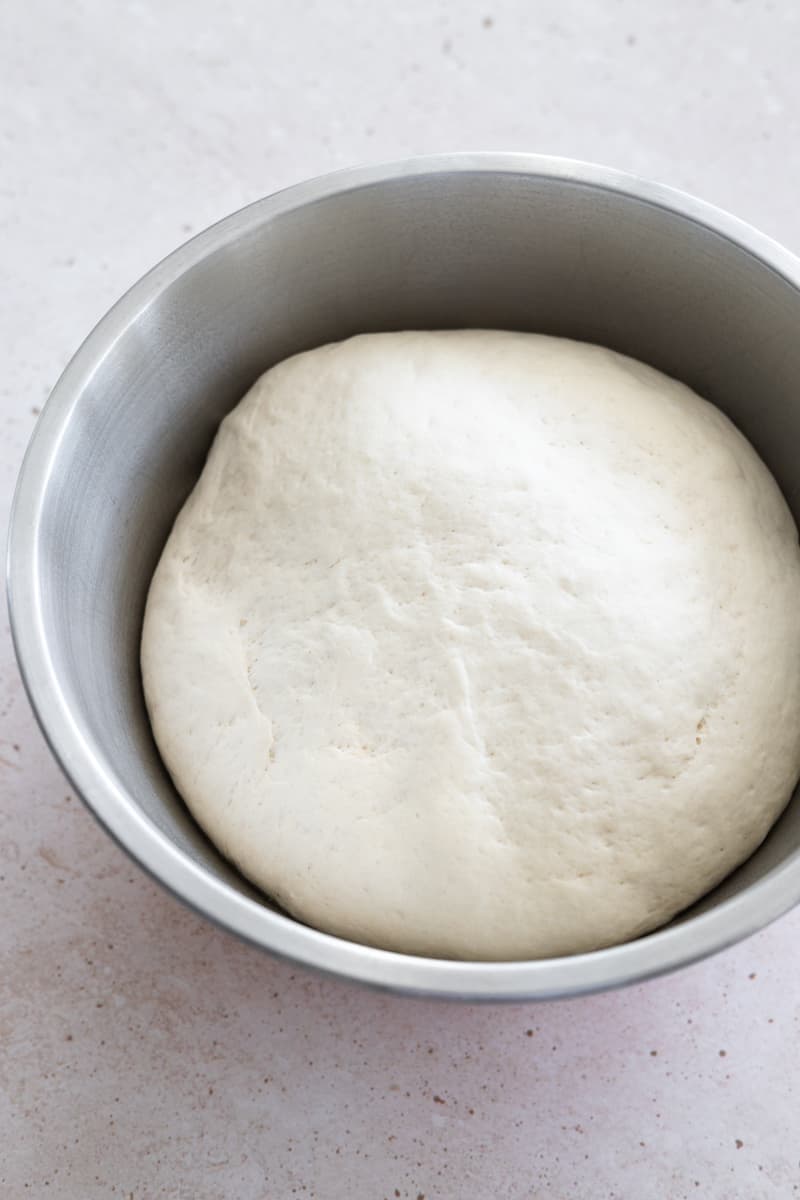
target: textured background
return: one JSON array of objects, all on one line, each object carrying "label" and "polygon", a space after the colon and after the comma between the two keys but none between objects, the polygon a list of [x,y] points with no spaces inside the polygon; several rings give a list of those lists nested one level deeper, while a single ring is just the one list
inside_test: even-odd
[{"label": "textured background", "polygon": [[[461,1007],[384,997],[294,971],[212,929],[147,880],[92,822],[52,764],[21,692],[4,621],[0,652],[0,1114],[2,1198],[241,1200],[388,1198],[592,1200],[700,1197],[791,1200],[800,1190],[800,911],[726,955],[665,980],[614,995],[535,1007]],[[0,421],[0,499],[5,517],[20,456],[46,394],[83,335],[123,289],[188,235],[240,205],[295,180],[355,162],[458,148],[535,150],[597,160],[684,187],[738,213],[800,252],[799,7],[789,0],[466,2],[239,3],[6,0],[0,11]]]}]

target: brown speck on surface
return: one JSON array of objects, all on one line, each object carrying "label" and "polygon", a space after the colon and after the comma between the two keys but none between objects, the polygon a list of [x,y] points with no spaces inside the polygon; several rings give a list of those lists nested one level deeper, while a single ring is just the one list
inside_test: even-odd
[{"label": "brown speck on surface", "polygon": [[400,1193],[399,1189],[395,1188],[394,1190],[394,1194],[395,1198],[400,1197],[401,1193]]},{"label": "brown speck on surface", "polygon": [[650,1052],[650,1056],[652,1057],[656,1057],[658,1055],[658,1051],[656,1049],[652,1049]]},{"label": "brown speck on surface", "polygon": [[69,1034],[66,1034],[65,1040],[69,1042],[73,1041],[73,1034],[71,1033],[67,1033]]},{"label": "brown speck on surface", "polygon": [[737,1150],[743,1148],[744,1144],[744,1143],[741,1139],[737,1138],[736,1140],[735,1138],[735,1143]]},{"label": "brown speck on surface", "polygon": [[490,15],[488,15],[483,18],[482,22],[482,26],[484,29],[488,29],[492,28],[494,24],[494,18]]},{"label": "brown speck on surface", "polygon": [[723,1058],[726,1057],[727,1052],[723,1049],[718,1050],[719,1057]]},{"label": "brown speck on surface", "polygon": [[247,625],[247,619],[243,618],[239,620],[239,627],[243,627]]},{"label": "brown speck on surface", "polygon": [[57,854],[52,848],[42,845],[37,850],[37,855],[51,867],[58,870],[65,871],[71,870],[66,864],[61,862]]},{"label": "brown speck on surface", "polygon": [[441,1104],[439,1105],[444,1105],[446,1102],[441,1096],[434,1094],[433,1099],[434,1103]]},{"label": "brown speck on surface", "polygon": [[470,1116],[471,1116],[475,1115],[475,1111],[474,1108],[468,1108],[467,1111]]},{"label": "brown speck on surface", "polygon": [[37,416],[41,414],[41,408],[38,406],[32,406],[30,411],[32,415]]},{"label": "brown speck on surface", "polygon": [[422,1193],[418,1193],[417,1196],[416,1200],[425,1200],[425,1195]]},{"label": "brown speck on surface", "polygon": [[748,976],[749,980],[755,980],[757,976],[756,972],[751,972]]},{"label": "brown speck on surface", "polygon": [[528,1029],[525,1031],[525,1035],[530,1038],[534,1036],[534,1032],[532,1029]]}]

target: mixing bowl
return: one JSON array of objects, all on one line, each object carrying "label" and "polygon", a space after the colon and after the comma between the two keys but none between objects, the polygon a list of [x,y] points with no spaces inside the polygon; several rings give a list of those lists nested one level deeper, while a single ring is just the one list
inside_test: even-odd
[{"label": "mixing bowl", "polygon": [[678,377],[723,408],[752,441],[776,476],[797,517],[800,513],[800,262],[785,250],[735,218],[683,194],[597,166],[517,154],[461,154],[345,171],[291,188],[234,214],[181,247],[132,288],[91,333],[58,382],[39,420],[20,475],[11,524],[8,572],[13,633],[22,674],[44,733],[73,786],[111,834],[143,867],[196,910],[266,950],[346,978],[401,991],[458,998],[525,999],[564,996],[630,983],[687,964],[758,929],[800,900],[800,800],[796,796],[761,848],[721,886],[668,927],[630,943],[579,956],[528,962],[478,963],[427,959],[386,952],[317,932],[269,906],[214,850],[176,795],[153,744],[142,697],[137,651],[146,589],[170,526],[200,470],[217,424],[262,371],[287,355],[362,331],[448,327],[487,327],[539,331],[602,343]]}]

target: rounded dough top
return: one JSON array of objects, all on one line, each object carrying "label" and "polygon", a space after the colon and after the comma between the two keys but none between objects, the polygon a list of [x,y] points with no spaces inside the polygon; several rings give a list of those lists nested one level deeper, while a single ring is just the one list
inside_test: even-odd
[{"label": "rounded dough top", "polygon": [[224,854],[289,912],[322,930],[392,950],[454,958],[500,960],[576,953],[630,939],[661,924],[713,886],[756,847],[788,800],[800,771],[800,559],[796,527],[774,480],[748,442],[716,408],[655,370],[603,348],[544,336],[485,331],[364,335],[293,357],[267,372],[222,424],[199,482],[175,523],[149,592],[141,651],[146,700],[161,755],[192,812]]}]

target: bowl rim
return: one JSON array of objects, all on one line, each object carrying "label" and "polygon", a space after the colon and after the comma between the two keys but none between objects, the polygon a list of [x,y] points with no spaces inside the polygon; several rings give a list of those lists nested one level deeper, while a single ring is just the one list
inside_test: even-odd
[{"label": "bowl rim", "polygon": [[404,955],[350,942],[306,926],[251,899],[215,877],[172,842],[141,810],[100,756],[65,699],[53,660],[43,613],[39,571],[41,526],[48,484],[67,426],[86,386],[114,345],[163,291],[204,259],[253,229],[291,211],[352,190],[384,185],[414,176],[509,175],[571,183],[625,196],[667,210],[726,239],[800,289],[800,260],[778,243],[725,211],[676,189],[607,167],[554,156],[490,151],[449,153],[348,168],[298,183],[246,206],[199,233],[162,260],[129,289],[95,326],[62,373],[39,417],[21,467],[12,504],[7,544],[7,595],[12,638],[24,686],[47,743],[71,785],[100,823],[139,865],[182,901],[220,926],[279,957],[348,980],[400,993],[473,1001],[536,1000],[569,997],[628,985],[686,966],[749,936],[800,902],[800,848],[760,880],[708,911],[628,943],[568,957],[512,962],[469,962]]}]

